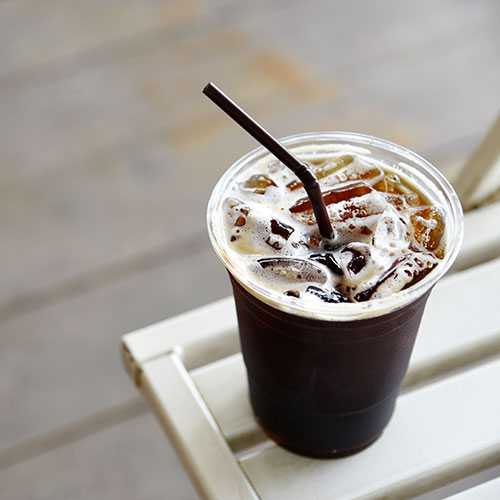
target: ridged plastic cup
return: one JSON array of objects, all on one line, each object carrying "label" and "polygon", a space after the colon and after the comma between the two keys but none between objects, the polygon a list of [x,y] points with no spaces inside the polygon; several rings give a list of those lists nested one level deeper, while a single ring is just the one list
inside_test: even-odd
[{"label": "ridged plastic cup", "polygon": [[433,287],[454,262],[461,244],[463,232],[463,213],[456,193],[439,171],[420,156],[398,145],[373,137],[353,133],[332,132],[303,134],[286,138],[280,141],[303,159],[325,155],[337,150],[358,152],[383,162],[392,170],[415,186],[435,205],[439,206],[444,214],[446,249],[444,257],[427,276],[410,288],[383,298],[360,303],[319,303],[312,306],[290,301],[282,294],[253,281],[229,246],[224,236],[221,213],[226,190],[234,177],[256,162],[269,162],[274,159],[265,149],[259,148],[246,155],[230,167],[216,185],[209,202],[207,216],[209,235],[214,249],[229,273],[234,293],[242,352],[247,371],[250,399],[255,416],[266,433],[281,446],[300,454],[317,457],[338,457],[353,454],[367,447],[379,437],[391,418],[402,381],[405,375],[426,302]]}]

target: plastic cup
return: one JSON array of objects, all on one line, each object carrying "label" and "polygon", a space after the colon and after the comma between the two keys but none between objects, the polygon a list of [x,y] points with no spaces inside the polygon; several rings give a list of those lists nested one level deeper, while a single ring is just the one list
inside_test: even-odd
[{"label": "plastic cup", "polygon": [[244,169],[256,162],[270,162],[273,158],[265,149],[259,148],[246,155],[230,167],[217,184],[209,202],[207,218],[210,239],[217,254],[229,272],[235,299],[242,352],[247,370],[250,399],[255,416],[266,433],[279,444],[301,454],[317,457],[338,457],[348,455],[364,449],[377,439],[391,418],[402,381],[405,375],[426,302],[433,287],[455,261],[461,242],[463,231],[463,213],[456,193],[442,174],[424,159],[405,148],[377,138],[351,133],[332,132],[304,134],[283,139],[282,143],[303,159],[328,153],[337,150],[358,152],[384,162],[388,167],[417,187],[433,204],[442,208],[444,215],[446,246],[445,256],[429,274],[413,286],[387,297],[358,303],[304,305],[297,301],[293,304],[282,294],[253,281],[229,248],[224,236],[220,216],[228,185]]}]

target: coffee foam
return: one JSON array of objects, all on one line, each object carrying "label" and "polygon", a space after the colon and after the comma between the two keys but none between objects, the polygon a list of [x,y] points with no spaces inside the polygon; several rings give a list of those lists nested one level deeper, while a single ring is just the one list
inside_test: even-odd
[{"label": "coffee foam", "polygon": [[[413,223],[411,217],[413,208],[406,204],[402,211],[388,201],[388,194],[373,190],[366,194],[330,204],[326,207],[334,229],[334,237],[329,242],[321,239],[311,211],[294,214],[288,209],[306,195],[303,188],[291,190],[286,186],[297,180],[294,174],[278,161],[256,163],[241,171],[228,187],[221,214],[224,235],[231,259],[240,263],[249,279],[280,292],[294,290],[300,292],[300,299],[286,297],[291,301],[320,301],[315,295],[304,292],[312,285],[341,292],[353,302],[360,293],[368,293],[375,287],[370,299],[385,297],[401,290],[412,281],[417,274],[437,264],[440,260],[434,253],[426,251],[415,239]],[[385,177],[400,175],[389,166],[360,154],[349,151],[350,163],[318,180],[324,193],[335,187],[349,186],[361,177],[363,184],[372,188]],[[300,259],[311,272],[305,274],[298,269],[295,261],[291,261],[287,272],[283,271],[283,263],[265,268],[258,262],[265,258],[288,259]],[[326,266],[306,259],[317,253],[331,253],[341,270],[341,275],[335,274]],[[275,185],[268,185],[263,194],[258,194],[244,184],[253,175],[266,175]],[[331,155],[314,158],[316,164],[321,160],[326,169],[344,161],[347,152],[340,151]],[[289,234],[276,234],[271,227],[272,219],[289,228]],[[423,224],[432,229],[436,221],[421,218]],[[352,263],[355,258],[365,264],[359,269]],[[320,271],[315,275],[314,268]]]}]

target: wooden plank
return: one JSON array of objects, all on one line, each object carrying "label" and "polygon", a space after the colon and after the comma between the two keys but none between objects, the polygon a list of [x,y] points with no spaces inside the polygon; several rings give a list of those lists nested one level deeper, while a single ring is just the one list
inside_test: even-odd
[{"label": "wooden plank", "polygon": [[59,0],[49,0],[42,3],[27,0],[7,3],[0,5],[0,59],[3,63],[0,67],[0,87],[6,79],[19,81],[20,76],[26,73],[25,77],[35,79],[33,69],[56,63],[72,63],[74,59],[82,55],[110,45],[127,42],[132,38],[138,43],[137,39],[151,31],[171,28],[185,23],[198,21],[207,13],[204,4],[196,0],[177,0],[149,2],[140,2],[113,0],[102,2],[98,0],[88,0],[84,2]]},{"label": "wooden plank", "polygon": [[485,132],[483,125],[479,131],[467,133],[465,136],[455,138],[449,141],[433,147],[421,149],[418,153],[434,165],[438,167],[453,184],[458,174],[462,169],[466,159],[472,152],[481,140]]},{"label": "wooden plank", "polygon": [[30,460],[45,453],[49,453],[61,447],[68,445],[92,435],[98,433],[104,429],[126,422],[146,413],[150,410],[143,398],[137,395],[122,403],[105,408],[46,433],[27,439],[22,442],[0,450],[0,470],[7,469],[25,461]]},{"label": "wooden plank", "polygon": [[233,297],[227,297],[214,303],[204,306],[123,336],[124,356],[128,357],[125,363],[130,366],[129,360],[138,370],[147,361],[171,350],[175,350],[187,368],[192,369],[233,354],[239,350],[239,344],[237,340],[237,323]]},{"label": "wooden plank", "polygon": [[[455,5],[451,8],[445,1],[436,12],[432,2],[419,2],[410,7],[395,3],[389,8],[396,18],[400,15],[415,20],[415,24],[402,21],[398,22],[384,9],[363,5],[363,17],[358,16],[360,7],[357,2],[339,5],[304,5],[295,9],[282,20],[277,15],[271,16],[259,23],[259,27],[273,44],[285,51],[291,51],[309,64],[310,71],[318,79],[333,80],[356,96],[355,100],[364,107],[364,116],[378,115],[377,124],[364,124],[361,112],[356,120],[343,121],[336,110],[326,110],[321,120],[317,119],[315,129],[361,131],[388,138],[421,152],[425,147],[425,142],[440,137],[443,143],[452,136],[456,138],[467,134],[456,134],[457,128],[485,131],[487,125],[494,117],[495,109],[488,104],[488,98],[478,104],[475,97],[465,103],[463,99],[464,89],[478,85],[472,81],[477,71],[464,72],[460,61],[467,59],[472,66],[487,64],[498,67],[498,31],[491,13],[496,8],[493,1]],[[499,72],[495,68],[492,82],[480,82],[484,93],[492,98],[498,85]],[[315,15],[315,29],[311,30],[303,21],[309,15]],[[441,113],[426,113],[430,109],[455,110],[446,116]],[[487,112],[481,121],[475,122],[479,108]],[[249,33],[257,29],[257,22],[248,26]],[[463,119],[448,120],[460,112]],[[340,14],[344,22],[332,23]],[[395,30],[393,26],[400,26],[403,31]],[[464,81],[471,77],[470,85]],[[357,35],[353,36],[353,25]],[[317,42],[321,33],[321,43]],[[364,42],[370,40],[369,46]]]},{"label": "wooden plank", "polygon": [[[94,268],[133,257],[160,247],[170,240],[175,240],[201,230],[205,226],[204,215],[207,198],[217,176],[208,169],[202,169],[190,184],[191,194],[179,189],[167,196],[169,186],[185,184],[195,167],[184,169],[185,164],[175,157],[163,140],[138,149],[120,151],[95,161],[99,167],[77,169],[74,175],[45,176],[44,180],[32,183],[14,179],[4,179],[2,191],[2,219],[0,223],[5,242],[1,250],[1,258],[12,263],[4,272],[0,295],[5,298],[75,277]],[[113,136],[124,138],[129,133],[112,121],[122,119],[129,131],[141,123],[150,125],[156,120],[141,112],[133,105],[134,99],[126,92],[113,103],[100,103],[98,98],[89,107],[95,106],[96,116],[88,120],[83,117],[78,125],[66,126],[68,137],[60,137],[52,141],[53,153],[61,158],[76,154],[70,146],[88,152],[88,145],[82,139],[93,128],[94,122],[103,112],[103,126]],[[50,136],[41,137],[36,128],[42,125],[34,120],[32,133],[36,135],[41,149],[51,157]],[[13,168],[2,171],[5,177],[23,175]],[[7,136],[17,125],[3,121]],[[165,217],[177,210],[183,211],[185,218]],[[105,131],[97,141],[114,140]],[[87,114],[89,109],[82,101],[80,112]],[[27,165],[41,165],[43,158],[38,162],[26,160]],[[17,124],[22,128],[25,121],[31,121],[26,116]],[[37,242],[37,252],[33,251],[33,239]],[[22,105],[30,108],[30,98]],[[11,135],[11,146],[17,142]],[[54,241],[58,241],[58,249],[54,249]],[[5,144],[10,140],[4,135]],[[3,151],[8,157],[7,146]],[[28,155],[35,155],[35,148]],[[189,226],[184,221],[191,219]],[[120,94],[118,87],[115,96]]]},{"label": "wooden plank", "polygon": [[467,210],[483,204],[494,199],[498,199],[500,191],[500,114],[489,131],[466,164],[455,181],[455,186],[465,208]]},{"label": "wooden plank", "polygon": [[197,387],[230,446],[235,453],[245,450],[267,439],[265,435],[254,419],[248,396],[248,391],[245,367],[241,353],[233,355],[193,370],[191,375]]},{"label": "wooden plank", "polygon": [[[200,494],[204,498],[216,500],[240,500],[258,498],[249,482],[239,467],[217,424],[193,383],[178,356],[173,352],[149,362],[142,367],[141,380],[141,387],[174,446],[178,450],[187,470]],[[168,380],[169,384],[164,383]]]},{"label": "wooden plank", "polygon": [[14,500],[39,499],[58,499],[87,500],[91,498],[105,498],[109,500],[121,500],[131,498],[150,500],[165,498],[179,500],[192,500],[198,497],[187,475],[168,442],[161,434],[161,429],[151,412],[147,413],[84,438],[40,455],[15,466],[0,471],[1,496],[5,499]]},{"label": "wooden plank", "polygon": [[7,5],[1,5],[0,32],[1,40],[5,42],[0,51],[0,59],[4,63],[0,73],[0,92],[36,86],[85,70],[114,63],[155,49],[198,37],[202,33],[217,31],[242,21],[249,21],[277,11],[281,14],[298,1],[278,0],[270,4],[261,0],[249,3],[241,0],[213,0],[208,3],[201,0],[158,0],[152,3],[138,4],[128,0],[121,2],[114,0],[104,3],[94,0],[69,3],[62,0],[50,0],[41,6],[28,0],[18,0]]},{"label": "wooden plank", "polygon": [[[118,157],[121,150],[141,152],[140,148],[161,140],[161,146],[182,125],[186,125],[201,115],[216,123],[229,124],[220,113],[203,98],[201,89],[207,78],[207,70],[213,75],[228,76],[257,101],[272,90],[276,91],[278,84],[273,77],[262,72],[252,74],[252,62],[264,53],[253,40],[233,31],[216,31],[202,36],[194,35],[187,41],[171,46],[164,46],[126,61],[90,69],[81,74],[72,75],[36,88],[21,89],[0,96],[0,110],[10,120],[1,120],[2,134],[0,143],[4,160],[17,169],[2,171],[2,178],[13,183],[42,178],[57,171],[64,179],[74,170],[99,170]],[[245,69],[244,80],[239,81],[235,74]],[[202,101],[206,107],[200,107]]]},{"label": "wooden plank", "polygon": [[461,493],[448,497],[447,496],[447,500],[491,500],[495,498],[500,498],[500,477],[475,487],[467,490]]},{"label": "wooden plank", "polygon": [[[0,122],[0,146],[4,159],[12,168],[2,170],[1,211],[0,228],[5,239],[0,249],[0,259],[13,263],[5,269],[0,295],[3,299],[45,287],[160,247],[167,242],[204,230],[206,201],[219,175],[235,157],[228,158],[226,142],[224,157],[216,155],[208,136],[202,134],[197,149],[205,155],[202,168],[189,152],[193,146],[182,142],[179,130],[174,148],[172,138],[165,140],[163,124],[178,125],[185,101],[179,96],[162,105],[154,98],[139,93],[146,90],[138,80],[132,86],[123,73],[107,68],[92,76],[88,74],[45,88],[22,93],[14,98],[0,97],[0,109],[16,119]],[[251,97],[276,114],[280,105],[297,105],[301,100],[292,93],[282,92],[281,102],[274,102],[279,86],[262,73],[252,74],[249,64],[253,47],[246,42],[237,43],[237,38],[214,35],[211,44],[205,39],[190,49],[196,58],[226,46],[228,58],[220,63],[221,71],[232,74],[237,68],[243,78],[245,90],[253,88]],[[219,127],[219,137],[241,145],[241,154],[255,145],[239,131],[211,104],[204,101],[213,130]],[[139,127],[143,134],[161,127],[162,133],[149,143],[126,145]],[[194,91],[201,101],[202,74],[206,78],[206,71],[198,70],[196,90],[191,83],[183,97],[191,100]],[[185,52],[179,50],[168,59],[155,59],[155,65],[168,67],[169,63],[190,50],[184,45]],[[180,78],[172,80],[175,88],[187,87]],[[79,87],[90,89],[77,98]],[[183,217],[167,217],[173,213],[183,213]],[[107,147],[117,148],[103,152],[98,150]],[[178,188],[189,184],[189,190]],[[71,116],[73,121],[67,122],[66,116]],[[300,106],[308,106],[305,99]],[[35,240],[38,251],[33,251]]]},{"label": "wooden plank", "polygon": [[[349,105],[365,107],[356,113],[351,112],[347,122],[342,122],[343,115],[326,107],[314,117],[316,129],[350,129],[388,138],[418,152],[432,146],[437,137],[443,144],[454,138],[463,137],[472,131],[486,133],[487,128],[496,116],[497,110],[490,105],[492,97],[500,85],[500,72],[498,67],[500,43],[492,41],[493,31],[497,31],[493,23],[484,27],[484,31],[474,41],[463,39],[428,47],[428,53],[424,50],[401,54],[401,56],[378,61],[376,66],[369,63],[357,66],[358,70],[334,70],[323,75],[350,89]],[[478,100],[463,101],[463,85],[453,85],[458,81],[474,86],[479,93]],[[474,74],[481,72],[484,64],[496,67],[489,75],[490,81],[473,84]],[[443,109],[454,110],[454,121],[440,113],[429,115],[428,109]],[[362,115],[369,113],[378,117],[379,123],[363,123]],[[472,73],[464,76],[462,60],[469,60]],[[481,116],[477,113],[480,108],[485,113]],[[309,129],[306,115],[304,126]],[[426,85],[426,92],[422,93],[422,86]],[[436,57],[436,50],[441,54]],[[465,82],[470,77],[470,83]]]},{"label": "wooden plank", "polygon": [[461,251],[452,269],[453,271],[457,271],[472,267],[482,262],[493,259],[500,255],[500,226],[496,221],[500,221],[500,201],[481,208],[467,212],[464,222],[464,239]]},{"label": "wooden plank", "polygon": [[[428,302],[404,383],[407,388],[437,375],[452,371],[485,358],[500,354],[500,315],[496,313],[498,298],[500,294],[500,259],[448,278],[439,283]],[[265,439],[254,418],[248,400],[246,374],[241,354],[237,354],[201,367],[192,372],[193,379],[212,412],[214,417],[233,449],[239,451]],[[184,330],[188,332],[187,317],[184,317]],[[150,337],[151,345],[156,339]],[[220,390],[223,382],[225,390]],[[476,293],[478,289],[482,290],[481,294]],[[165,323],[165,332],[169,324]]]},{"label": "wooden plank", "polygon": [[414,498],[413,500],[442,500],[460,492],[462,492],[480,485],[500,476],[500,465],[494,466],[469,475],[440,487],[427,492]]},{"label": "wooden plank", "polygon": [[[67,164],[65,178],[69,172],[86,161],[101,170],[106,163],[106,152],[113,148],[120,148],[141,130],[152,130],[161,126],[161,117],[151,108],[120,67],[113,65],[77,74],[39,87],[24,89],[14,92],[0,94],[0,109],[3,117],[10,117],[0,121],[2,161],[11,167],[2,171],[2,180],[13,184],[27,181],[53,172],[57,169],[64,172],[63,164]],[[94,165],[97,158],[101,159],[100,166]]]},{"label": "wooden plank", "polygon": [[[184,256],[178,254],[175,259],[157,263],[153,266],[103,282],[97,287],[57,297],[54,302],[2,323],[0,341],[0,401],[8,401],[9,409],[0,420],[0,450],[45,433],[137,395],[123,369],[119,353],[120,338],[127,330],[136,329],[228,295],[230,291],[229,281],[213,252],[207,245],[192,255]],[[210,287],[193,287],[198,280],[202,283],[210,283]]]},{"label": "wooden plank", "polygon": [[[334,3],[328,1],[300,3],[284,15],[278,11],[241,25],[250,33],[260,33],[265,43],[271,44],[285,52],[292,53],[315,69],[331,69],[333,64],[341,69],[356,67],[357,74],[362,77],[365,68],[370,67],[375,60],[379,63],[380,59],[391,60],[397,54],[400,58],[410,54],[415,47],[421,53],[430,46],[436,48],[448,40],[455,44],[469,32],[478,33],[485,21],[493,20],[497,11],[496,0],[483,0],[473,3],[444,0],[437,5],[431,0],[425,0],[406,5],[396,0],[385,1],[382,6],[360,1],[340,0]],[[305,20],[314,19],[314,30]]]},{"label": "wooden plank", "polygon": [[307,498],[313,490],[316,500],[334,498],[342,499],[409,498],[461,477],[500,463],[500,401],[496,396],[499,390],[500,360],[493,362],[406,394],[399,399],[396,412],[381,438],[361,454],[334,461],[308,459],[288,452],[277,445],[247,459],[241,460],[241,465],[262,497],[271,500],[285,497],[289,500]]}]

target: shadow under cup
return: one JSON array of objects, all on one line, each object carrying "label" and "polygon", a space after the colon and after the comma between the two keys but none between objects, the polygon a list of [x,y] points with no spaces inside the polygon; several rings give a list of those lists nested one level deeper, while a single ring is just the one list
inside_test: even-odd
[{"label": "shadow under cup", "polygon": [[463,230],[463,216],[460,204],[453,189],[439,171],[419,156],[395,144],[364,135],[344,133],[322,133],[290,137],[281,141],[295,152],[306,157],[312,146],[315,152],[334,146],[363,148],[414,184],[444,211],[447,248],[444,258],[427,276],[410,288],[384,298],[361,303],[337,304],[321,303],[313,310],[297,301],[293,304],[285,297],[254,282],[238,267],[227,248],[219,221],[225,192],[232,179],[255,161],[264,161],[268,153],[262,148],[253,151],[234,164],[222,177],[213,192],[208,209],[208,226],[212,245],[229,272],[235,299],[242,352],[247,371],[251,404],[257,420],[266,433],[279,444],[301,454],[317,457],[337,457],[349,455],[367,447],[378,438],[391,418],[402,381],[405,375],[426,302],[433,287],[455,260],[461,242]]}]

